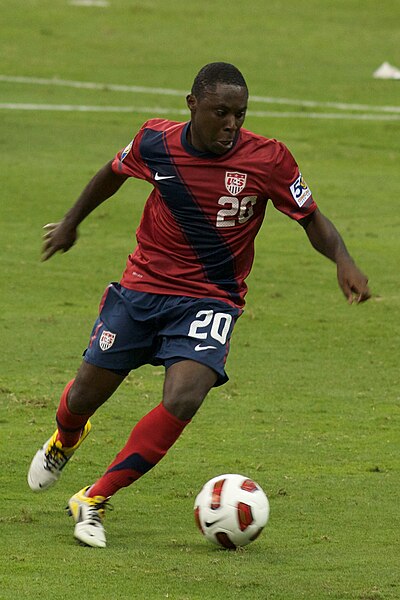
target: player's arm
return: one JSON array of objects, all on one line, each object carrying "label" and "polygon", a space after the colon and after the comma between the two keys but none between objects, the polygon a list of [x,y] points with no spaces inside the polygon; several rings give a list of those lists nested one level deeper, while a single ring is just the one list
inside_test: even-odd
[{"label": "player's arm", "polygon": [[77,229],[80,223],[95,209],[117,191],[128,177],[127,175],[115,173],[112,169],[112,161],[109,161],[105,166],[101,168],[88,184],[83,191],[76,202],[59,223],[50,223],[44,226],[45,232],[42,260],[45,261],[58,251],[65,252],[71,248],[77,239]]},{"label": "player's arm", "polygon": [[303,225],[312,245],[316,250],[336,263],[338,283],[349,303],[358,303],[366,301],[370,298],[370,292],[368,286],[368,279],[358,268],[349,254],[341,236],[332,223],[317,209],[306,219]]}]

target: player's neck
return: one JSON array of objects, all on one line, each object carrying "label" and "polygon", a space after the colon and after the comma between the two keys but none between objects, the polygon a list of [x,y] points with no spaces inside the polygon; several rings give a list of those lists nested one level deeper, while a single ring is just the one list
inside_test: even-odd
[{"label": "player's neck", "polygon": [[188,143],[189,144],[193,147],[192,139],[192,135],[191,131],[192,127],[191,126],[191,122],[189,122],[189,124],[187,128],[186,135],[186,139]]}]

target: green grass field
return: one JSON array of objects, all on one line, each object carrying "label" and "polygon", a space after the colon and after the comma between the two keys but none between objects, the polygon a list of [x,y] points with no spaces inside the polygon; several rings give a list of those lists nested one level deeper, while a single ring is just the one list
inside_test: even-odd
[{"label": "green grass field", "polygon": [[[399,336],[399,239],[398,185],[400,157],[400,81],[376,81],[371,74],[384,60],[400,67],[399,3],[395,0],[280,0],[244,2],[162,0],[112,0],[104,7],[76,6],[65,0],[0,0],[2,27],[0,87],[2,212],[1,223],[1,425],[0,600],[140,599],[393,600],[400,598],[399,501]],[[33,453],[52,434],[60,392],[79,366],[104,286],[120,277],[150,186],[133,180],[81,226],[79,244],[67,254],[40,263],[42,225],[60,219],[92,174],[129,141],[142,122],[162,109],[171,118],[186,119],[184,96],[200,66],[213,60],[228,60],[243,70],[253,96],[285,99],[285,103],[252,100],[246,128],[284,141],[294,153],[322,211],[336,223],[357,263],[368,274],[374,297],[364,306],[348,306],[337,286],[334,266],[311,248],[301,228],[270,207],[258,240],[246,312],[236,327],[228,365],[231,382],[213,392],[182,437],[155,470],[113,498],[114,511],[107,514],[107,550],[78,547],[72,536],[72,524],[63,511],[69,496],[98,477],[124,443],[134,423],[160,400],[164,369],[144,368],[130,375],[115,396],[93,418],[93,432],[53,490],[36,496],[27,487],[26,474]],[[269,496],[272,516],[262,536],[245,550],[234,553],[208,546],[196,529],[192,513],[194,498],[205,480],[223,472],[241,472],[259,482]],[[130,113],[44,110],[44,105],[132,107]],[[17,80],[17,77],[99,83],[100,90]],[[108,84],[182,90],[182,95],[119,91]]]}]

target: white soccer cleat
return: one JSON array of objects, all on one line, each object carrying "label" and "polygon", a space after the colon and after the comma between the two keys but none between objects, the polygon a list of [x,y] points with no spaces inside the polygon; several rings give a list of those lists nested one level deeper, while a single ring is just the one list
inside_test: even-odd
[{"label": "white soccer cleat", "polygon": [[69,515],[73,517],[75,521],[74,537],[81,543],[88,546],[102,548],[106,546],[106,542],[105,531],[102,522],[104,518],[107,498],[102,496],[89,497],[85,495],[90,486],[84,488],[70,498],[67,508]]},{"label": "white soccer cleat", "polygon": [[36,492],[46,490],[57,482],[61,474],[62,470],[89,433],[91,429],[90,421],[87,421],[80,438],[74,446],[69,448],[63,447],[61,443],[57,438],[58,430],[56,430],[50,439],[46,441],[43,447],[37,451],[32,461],[28,474],[28,483],[31,489]]}]

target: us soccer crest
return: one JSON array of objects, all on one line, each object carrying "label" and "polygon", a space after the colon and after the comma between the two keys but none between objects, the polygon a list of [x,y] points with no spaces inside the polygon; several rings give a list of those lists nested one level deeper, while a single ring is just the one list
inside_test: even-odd
[{"label": "us soccer crest", "polygon": [[99,345],[102,351],[105,351],[112,347],[116,337],[116,334],[109,331],[103,331],[99,340]]},{"label": "us soccer crest", "polygon": [[245,187],[247,178],[247,174],[236,172],[226,172],[225,177],[225,184],[226,188],[231,195],[235,196],[242,192]]}]

